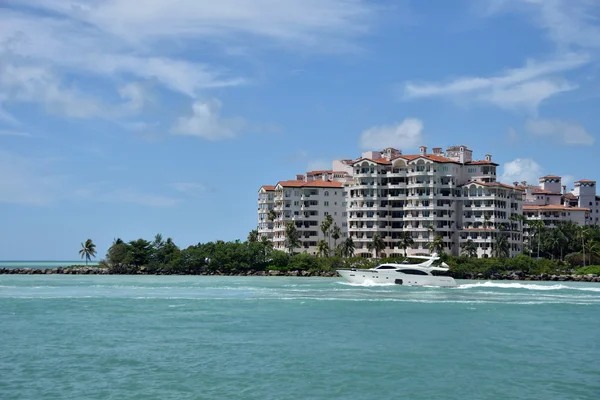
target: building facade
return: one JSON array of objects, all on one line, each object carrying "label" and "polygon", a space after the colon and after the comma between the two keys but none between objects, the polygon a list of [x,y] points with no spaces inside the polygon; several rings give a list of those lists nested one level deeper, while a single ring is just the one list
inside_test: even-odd
[{"label": "building facade", "polygon": [[421,146],[419,154],[404,155],[397,149],[389,148],[379,152],[366,152],[358,159],[353,162],[353,180],[345,183],[348,199],[348,234],[355,242],[355,254],[371,258],[375,252],[369,249],[369,244],[377,233],[384,241],[386,246],[379,256],[400,256],[403,252],[401,237],[408,232],[415,244],[406,250],[409,255],[429,253],[429,244],[437,236],[441,236],[445,252],[457,255],[461,252],[461,245],[468,240],[473,241],[478,256],[492,256],[492,244],[499,235],[506,235],[510,244],[510,255],[517,255],[522,249],[521,232],[515,229],[510,216],[522,213],[523,190],[496,182],[496,163],[492,162],[490,155],[486,155],[484,160],[472,160],[472,151],[465,146],[452,146],[443,153],[441,148],[434,148],[432,153],[427,153],[427,147]]},{"label": "building facade", "polygon": [[418,154],[405,154],[394,148],[365,152],[358,158],[333,161],[332,170],[313,171],[297,176],[295,180],[281,181],[275,186],[264,186],[259,189],[258,220],[259,234],[272,240],[276,249],[285,250],[285,225],[293,221],[301,235],[301,248],[295,250],[316,254],[318,241],[324,238],[320,228],[322,222],[329,214],[343,231],[343,238],[351,237],[355,245],[355,254],[364,257],[375,257],[375,251],[368,248],[378,234],[386,245],[379,255],[392,257],[403,255],[403,237],[409,234],[415,244],[406,249],[409,255],[429,254],[430,243],[437,237],[441,238],[444,252],[455,255],[461,254],[466,247],[474,247],[477,257],[489,257],[494,255],[494,244],[503,236],[508,243],[510,257],[523,252],[523,243],[530,237],[530,228],[523,220],[523,215],[529,220],[541,220],[550,228],[562,221],[571,221],[579,225],[600,224],[600,197],[596,193],[596,182],[592,180],[575,181],[573,190],[567,192],[560,176],[547,175],[539,179],[538,185],[529,185],[525,182],[508,185],[496,181],[496,167],[491,155],[487,154],[480,160],[473,160],[473,153],[466,145],[448,147],[444,152],[440,147],[433,148],[430,154],[425,146],[421,146]]},{"label": "building facade", "polygon": [[273,243],[275,249],[286,251],[286,226],[289,222],[293,222],[300,235],[300,247],[293,250],[297,252],[304,252],[316,255],[318,243],[321,239],[327,239],[333,248],[336,243],[331,237],[325,238],[321,228],[322,223],[330,214],[333,219],[333,225],[339,226],[342,234],[340,240],[344,239],[347,235],[346,206],[343,182],[351,178],[345,171],[327,171],[312,171],[304,175],[297,175],[295,180],[280,181],[274,186],[263,186],[259,191],[259,203],[258,207],[259,219],[258,224],[259,236],[267,236]]}]

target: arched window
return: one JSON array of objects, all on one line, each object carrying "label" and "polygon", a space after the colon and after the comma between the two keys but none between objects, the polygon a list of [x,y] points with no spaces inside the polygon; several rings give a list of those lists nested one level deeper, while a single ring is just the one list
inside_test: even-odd
[{"label": "arched window", "polygon": [[324,196],[329,196],[329,192],[327,191],[325,191],[324,194]]}]

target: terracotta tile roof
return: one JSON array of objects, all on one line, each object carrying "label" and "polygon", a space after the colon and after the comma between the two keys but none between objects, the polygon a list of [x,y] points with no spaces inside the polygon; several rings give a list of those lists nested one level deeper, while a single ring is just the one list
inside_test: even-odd
[{"label": "terracotta tile roof", "polygon": [[561,193],[552,192],[548,190],[538,189],[532,191],[532,194],[537,194],[554,195],[561,195]]},{"label": "terracotta tile roof", "polygon": [[572,193],[567,193],[562,196],[565,198],[571,200],[576,200],[579,198]]},{"label": "terracotta tile roof", "polygon": [[315,180],[310,182],[306,182],[301,180],[292,180],[282,181],[278,182],[278,186],[287,187],[323,187],[338,188],[342,188],[342,184],[340,182],[330,181],[325,181],[318,179],[320,180]]},{"label": "terracotta tile roof", "polygon": [[575,207],[570,207],[562,205],[523,205],[523,211],[566,211],[564,210],[573,211],[591,211],[587,208]]},{"label": "terracotta tile roof", "polygon": [[269,185],[264,185],[260,187],[262,188],[260,189],[263,189],[267,191],[271,191],[275,190],[275,186]]},{"label": "terracotta tile roof", "polygon": [[475,184],[487,187],[500,187],[508,189],[523,191],[525,190],[520,187],[517,187],[505,184],[498,182],[490,182],[474,181],[470,181],[461,186],[466,186],[471,184]]},{"label": "terracotta tile roof", "polygon": [[364,161],[369,161],[374,162],[378,164],[388,165],[392,163],[387,159],[385,158],[380,158],[376,159],[364,158],[362,157],[358,159],[352,164],[355,164]]},{"label": "terracotta tile roof", "polygon": [[472,160],[474,161],[467,162],[464,164],[475,165],[490,165],[499,166],[499,164],[491,161],[483,160]]},{"label": "terracotta tile roof", "polygon": [[423,155],[419,154],[415,154],[413,155],[400,155],[394,158],[395,159],[401,158],[406,160],[409,161],[413,161],[417,159],[421,158],[436,162],[443,163],[450,163],[461,164],[457,161],[443,156],[432,154],[427,154],[423,156]]},{"label": "terracotta tile roof", "polygon": [[597,181],[593,180],[584,179],[577,181],[576,180],[576,184],[577,182],[582,183],[594,183]]},{"label": "terracotta tile roof", "polygon": [[460,150],[460,147],[465,147],[463,148],[468,149],[467,146],[463,145],[458,145],[460,146],[452,146],[448,148],[447,147],[447,151],[456,151]]},{"label": "terracotta tile roof", "polygon": [[333,170],[314,170],[316,171],[311,171],[306,173],[307,176],[316,175],[324,174],[325,173],[332,174],[333,172]]}]

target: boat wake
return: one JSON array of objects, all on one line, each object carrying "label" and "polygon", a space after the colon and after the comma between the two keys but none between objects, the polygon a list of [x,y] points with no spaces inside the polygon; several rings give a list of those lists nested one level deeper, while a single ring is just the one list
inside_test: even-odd
[{"label": "boat wake", "polygon": [[567,290],[572,290],[592,292],[600,292],[600,288],[567,286],[563,284],[551,284],[547,285],[539,284],[510,283],[501,283],[488,281],[488,282],[469,284],[463,284],[453,289],[458,290],[470,289],[487,288],[516,289],[522,289],[538,291]]},{"label": "boat wake", "polygon": [[392,283],[379,283],[368,280],[361,283],[340,282],[336,283],[346,286],[359,287],[374,287],[397,286],[396,284]]}]

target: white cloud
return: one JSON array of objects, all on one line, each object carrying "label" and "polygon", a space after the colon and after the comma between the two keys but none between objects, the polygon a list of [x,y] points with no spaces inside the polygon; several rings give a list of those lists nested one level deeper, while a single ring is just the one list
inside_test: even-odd
[{"label": "white cloud", "polygon": [[525,181],[531,184],[537,184],[539,176],[542,176],[542,167],[531,158],[517,158],[518,159],[505,163],[503,167],[503,171],[500,177],[500,181],[509,184],[513,184],[513,182],[520,182]]},{"label": "white cloud", "polygon": [[398,124],[385,126],[378,126],[370,128],[362,132],[359,140],[360,144],[360,148],[367,150],[378,149],[389,147],[393,147],[401,149],[412,148],[416,147],[422,144],[423,140],[422,134],[423,130],[423,121],[413,118],[407,118]]},{"label": "white cloud", "polygon": [[595,139],[584,127],[577,123],[559,120],[543,119],[531,119],[526,124],[526,129],[532,134],[538,136],[544,136],[553,138],[561,143],[569,145],[592,145],[595,143]]},{"label": "white cloud", "polygon": [[176,134],[189,135],[198,136],[212,141],[233,138],[244,127],[245,123],[242,119],[234,118],[222,118],[220,114],[221,106],[221,102],[215,99],[208,101],[197,101],[192,104],[192,115],[179,118],[175,126],[171,129],[171,133]]},{"label": "white cloud", "polygon": [[354,47],[353,38],[365,33],[372,14],[371,8],[362,0],[290,0],[283,2],[268,0],[224,0],[216,2],[191,0],[177,0],[167,3],[157,0],[68,1],[58,0],[7,0],[14,8],[4,8],[0,16],[0,38],[0,55],[24,58],[33,65],[109,78],[154,79],[165,87],[196,98],[202,89],[243,84],[245,80],[236,73],[202,60],[203,50],[227,52],[226,48],[239,47],[241,42],[253,50],[274,44],[288,51],[300,49],[308,51],[337,51]]},{"label": "white cloud", "polygon": [[31,137],[31,134],[22,131],[10,130],[0,129],[0,136],[12,136],[27,137]]},{"label": "white cloud", "polygon": [[600,49],[600,26],[597,22],[600,17],[600,12],[597,1],[593,0],[492,0],[488,13],[493,14],[507,10],[523,11],[532,14],[534,22],[538,27],[545,30],[552,41],[556,43],[559,49],[572,48]]},{"label": "white cloud", "polygon": [[566,174],[568,175],[562,175],[561,180],[562,185],[567,186],[567,190],[569,190],[571,188],[575,178],[573,175],[570,175]]},{"label": "white cloud", "polygon": [[576,69],[588,63],[590,59],[586,54],[569,53],[553,59],[542,61],[528,60],[525,66],[519,68],[511,69],[492,77],[467,77],[459,78],[447,83],[406,83],[404,87],[404,94],[407,99],[416,98],[439,97],[465,101],[487,102],[502,108],[511,109],[526,107],[530,110],[536,110],[542,101],[559,93],[575,89],[577,86],[554,76],[558,73]]}]

